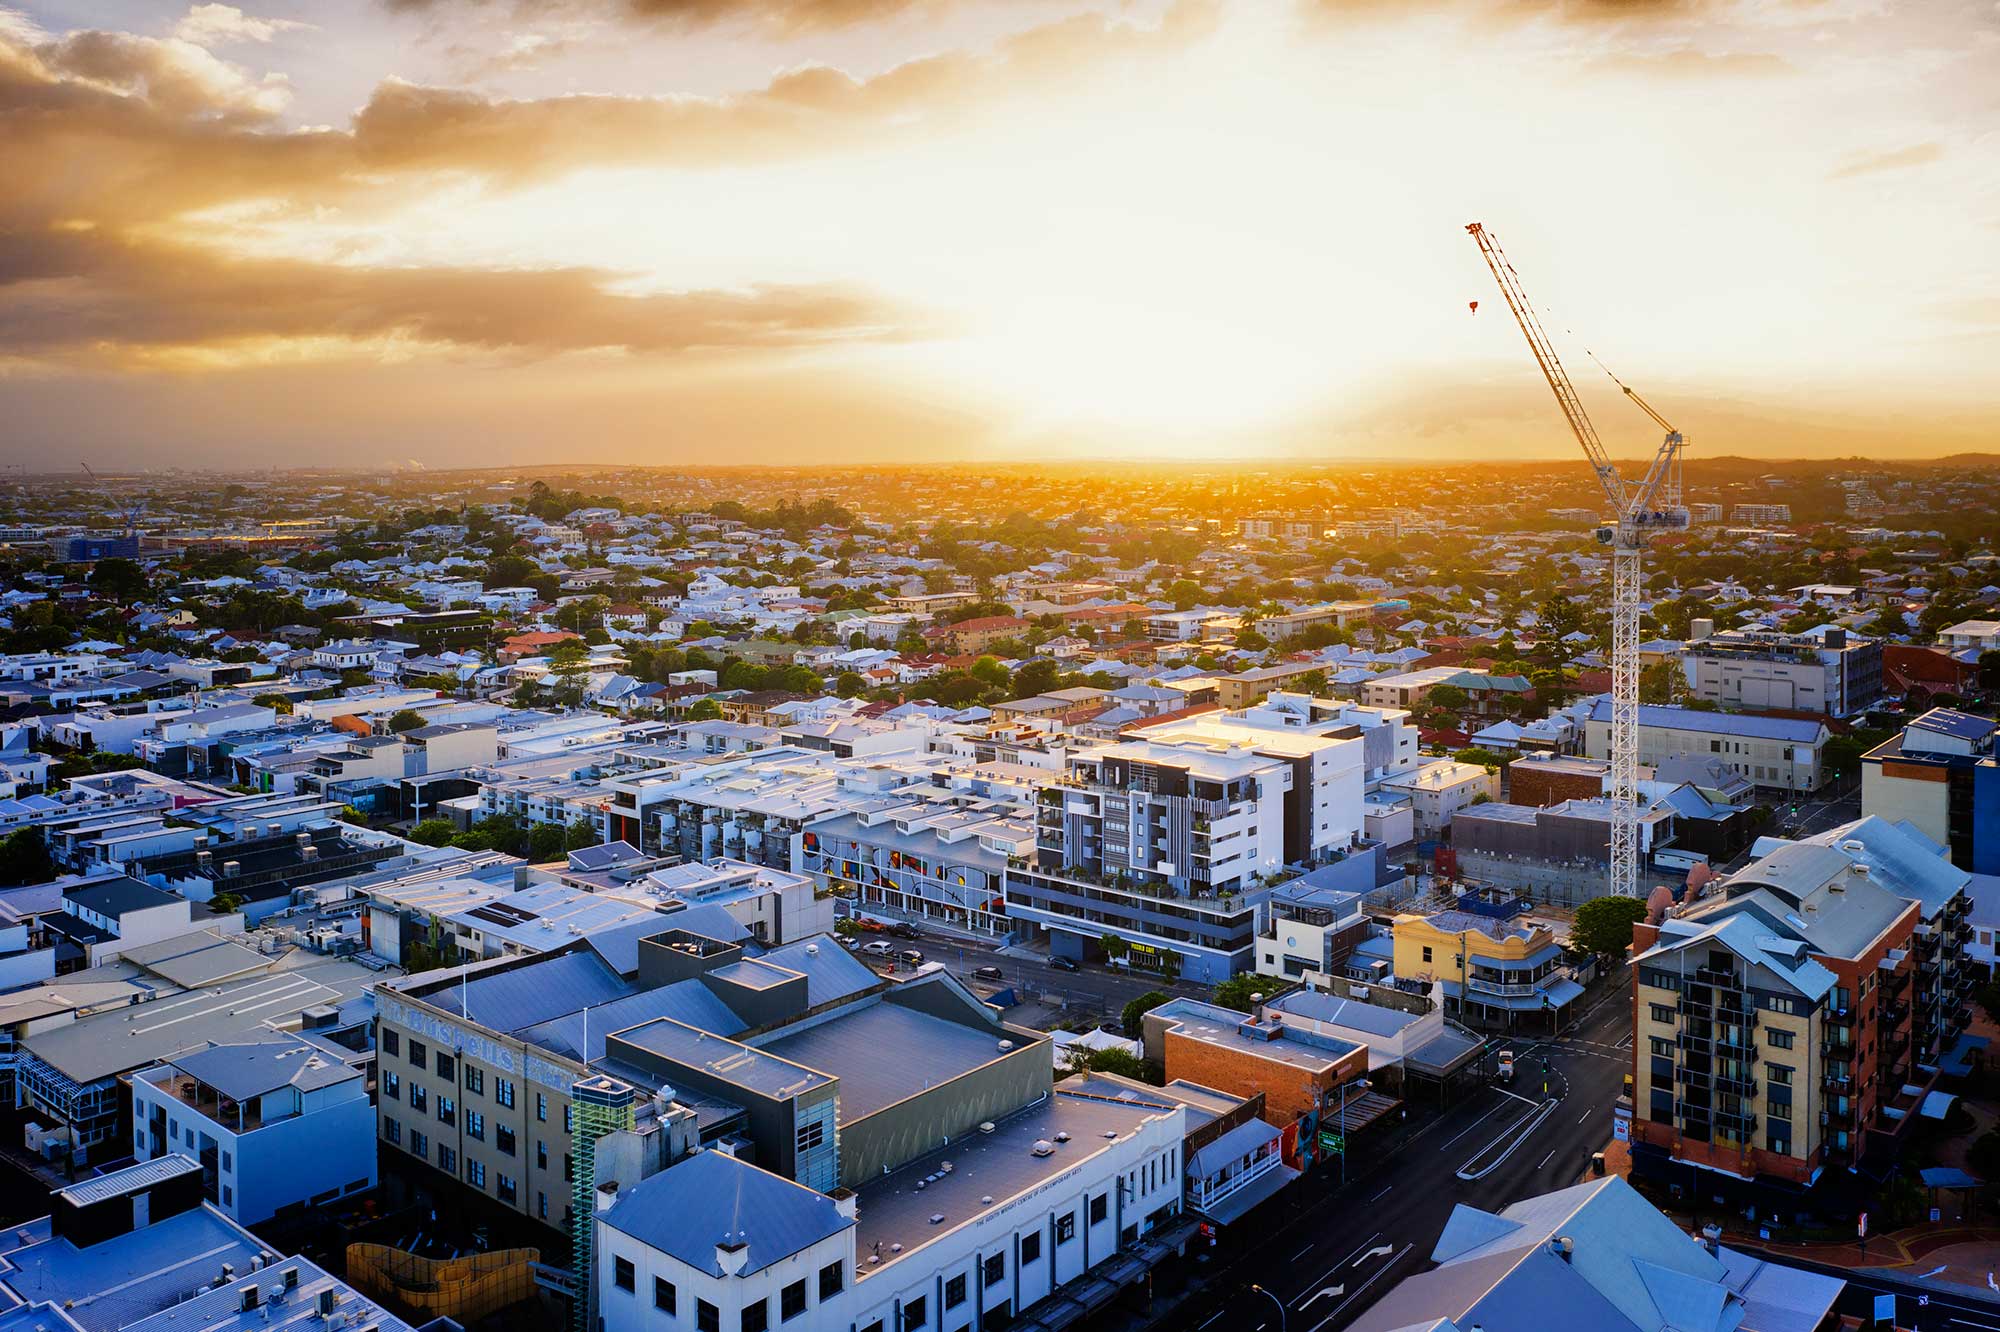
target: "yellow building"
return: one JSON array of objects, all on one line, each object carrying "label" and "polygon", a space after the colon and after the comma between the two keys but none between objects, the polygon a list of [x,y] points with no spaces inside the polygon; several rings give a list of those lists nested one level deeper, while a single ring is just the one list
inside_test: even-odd
[{"label": "yellow building", "polygon": [[1540,1027],[1567,1021],[1569,1008],[1584,992],[1563,961],[1563,948],[1549,928],[1517,916],[1495,917],[1462,910],[1447,910],[1429,915],[1401,914],[1393,922],[1394,973],[1399,980],[1439,984],[1446,1012],[1465,1020],[1512,1030],[1524,1021]]}]

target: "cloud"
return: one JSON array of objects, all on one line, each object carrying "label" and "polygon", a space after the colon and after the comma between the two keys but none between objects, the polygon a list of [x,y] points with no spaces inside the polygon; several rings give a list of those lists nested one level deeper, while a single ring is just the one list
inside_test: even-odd
[{"label": "cloud", "polygon": [[1887,171],[1897,170],[1926,165],[1941,160],[1945,154],[1944,145],[1935,141],[1926,141],[1891,150],[1867,154],[1854,158],[1829,174],[1831,179],[1847,179]]},{"label": "cloud", "polygon": [[[569,10],[595,11],[611,17],[685,28],[722,27],[754,27],[789,35],[876,23],[915,13],[935,13],[946,9],[952,0],[574,0]],[[496,7],[499,0],[386,0],[390,8],[405,11],[479,10]],[[512,8],[525,13],[538,12],[524,0],[516,0]]]},{"label": "cloud", "polygon": [[1792,73],[1795,67],[1783,57],[1771,52],[1705,52],[1690,45],[1654,52],[1628,51],[1602,58],[1592,63],[1592,69],[1611,74],[1627,74],[1689,80],[1762,77]]},{"label": "cloud", "polygon": [[[160,39],[113,31],[79,30],[25,50],[13,46],[13,60],[0,55],[0,63],[39,66],[51,80],[66,80],[143,101],[170,117],[236,123],[264,122],[281,113],[290,100],[290,89],[282,75],[267,75],[260,80],[196,44],[177,38]],[[11,45],[0,32],[0,45]]]},{"label": "cloud", "polygon": [[518,270],[354,267],[287,259],[235,259],[204,250],[119,239],[86,228],[0,234],[0,356],[128,359],[135,352],[307,340],[363,344],[395,339],[417,345],[546,355],[595,350],[658,353],[782,348],[912,336],[924,326],[916,317],[857,292],[829,286],[761,286],[742,291],[708,290],[626,295],[611,288],[622,275],[581,267]]},{"label": "cloud", "polygon": [[268,43],[281,32],[310,29],[312,25],[294,20],[272,19],[253,16],[234,6],[217,3],[205,3],[192,6],[173,31],[177,39],[205,48],[230,43]]}]

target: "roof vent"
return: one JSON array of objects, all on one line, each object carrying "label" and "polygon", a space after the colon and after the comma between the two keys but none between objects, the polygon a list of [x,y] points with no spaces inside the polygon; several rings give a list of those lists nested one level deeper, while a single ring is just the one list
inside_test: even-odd
[{"label": "roof vent", "polygon": [[1031,1149],[1031,1155],[1040,1158],[1045,1158],[1053,1155],[1056,1149],[1053,1143],[1045,1139],[1038,1139]]},{"label": "roof vent", "polygon": [[941,1213],[933,1213],[929,1218],[930,1225],[940,1225],[945,1219],[945,1214]]},{"label": "roof vent", "polygon": [[1054,1136],[1054,1141],[1058,1143],[1068,1143],[1071,1139],[1071,1135],[1067,1130],[1057,1132]]},{"label": "roof vent", "polygon": [[1854,875],[1858,877],[1868,877],[1871,873],[1871,866],[1866,861],[1858,861],[1853,864],[1851,868]]},{"label": "roof vent", "polygon": [[816,943],[807,943],[804,949],[805,954],[810,957],[816,957],[819,952],[819,945]]},{"label": "roof vent", "polygon": [[1011,1051],[1014,1047],[1014,1043],[1009,1039],[1003,1039],[997,1042],[999,1052],[1004,1054]]},{"label": "roof vent", "polygon": [[983,1121],[977,1127],[979,1132],[983,1134],[989,1135],[995,1132],[997,1126],[991,1121]]}]

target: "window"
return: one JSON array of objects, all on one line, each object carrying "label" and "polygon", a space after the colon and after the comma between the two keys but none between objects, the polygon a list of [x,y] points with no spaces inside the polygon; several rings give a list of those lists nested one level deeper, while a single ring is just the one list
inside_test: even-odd
[{"label": "window", "polygon": [[385,1138],[393,1144],[400,1144],[402,1139],[401,1123],[394,1118],[385,1118],[383,1121]]},{"label": "window", "polygon": [[548,1204],[546,1192],[537,1191],[537,1214],[540,1219],[548,1220]]},{"label": "window", "polygon": [[807,1294],[806,1283],[802,1278],[784,1287],[780,1294],[780,1313],[781,1321],[789,1321],[803,1314],[807,1307]]},{"label": "window", "polygon": [[839,1294],[844,1289],[844,1268],[840,1262],[835,1262],[820,1269],[818,1280],[819,1288],[819,1300],[823,1302]]},{"label": "window", "polygon": [[563,1175],[566,1182],[574,1182],[574,1162],[571,1154],[564,1153]]},{"label": "window", "polygon": [[499,1199],[503,1202],[511,1204],[516,1202],[518,1194],[518,1182],[514,1178],[504,1174],[497,1175],[498,1187],[497,1191]]},{"label": "window", "polygon": [[544,1170],[548,1169],[548,1157],[546,1141],[537,1139],[536,1144],[536,1165],[538,1169]]},{"label": "window", "polygon": [[453,1056],[440,1051],[436,1058],[436,1070],[439,1076],[447,1080],[456,1080],[457,1064]]},{"label": "window", "polygon": [[495,1145],[498,1151],[511,1157],[517,1154],[517,1136],[513,1128],[502,1125],[495,1125]]},{"label": "window", "polygon": [[1426,945],[1422,947],[1422,955],[1421,960],[1426,963],[1433,962],[1433,950],[1431,946]]},{"label": "window", "polygon": [[1065,1213],[1056,1219],[1056,1240],[1058,1244],[1068,1242],[1074,1238],[1076,1226],[1075,1213]]},{"label": "window", "polygon": [[825,1125],[823,1120],[817,1120],[799,1125],[796,1131],[796,1148],[799,1153],[804,1153],[820,1147],[824,1141]]},{"label": "window", "polygon": [[564,1122],[564,1129],[565,1133],[573,1134],[575,1130],[574,1121],[574,1103],[566,1103],[563,1108]]},{"label": "window", "polygon": [[384,1097],[393,1100],[400,1099],[400,1077],[395,1071],[385,1071],[383,1078],[381,1090]]},{"label": "window", "polygon": [[437,1117],[440,1122],[447,1125],[456,1125],[456,1106],[453,1098],[441,1095],[438,1099],[437,1112]]},{"label": "window", "polygon": [[1096,1224],[1105,1220],[1108,1208],[1108,1194],[1101,1194],[1089,1200],[1089,1220],[1090,1224]]},{"label": "window", "polygon": [[221,1198],[221,1202],[226,1206],[233,1205],[233,1192],[231,1186],[226,1184],[221,1186],[220,1192]]},{"label": "window", "polygon": [[466,1133],[468,1137],[478,1141],[484,1141],[484,1116],[482,1112],[474,1111],[468,1111],[466,1118]]},{"label": "window", "polygon": [[945,1282],[943,1301],[945,1309],[953,1309],[963,1303],[966,1297],[967,1281],[963,1273],[951,1277]]},{"label": "window", "polygon": [[487,1171],[484,1163],[476,1159],[468,1158],[467,1165],[467,1181],[475,1187],[482,1189],[486,1188]]},{"label": "window", "polygon": [[396,1030],[386,1029],[380,1033],[380,1042],[383,1052],[392,1056],[400,1054],[400,1035]]},{"label": "window", "polygon": [[545,1094],[537,1093],[536,1098],[536,1119],[541,1122],[546,1122],[547,1116],[547,1098]]},{"label": "window", "polygon": [[497,1104],[506,1108],[513,1108],[515,1104],[515,1087],[513,1082],[507,1079],[496,1077],[494,1083],[494,1098]]},{"label": "window", "polygon": [[923,1326],[926,1320],[925,1300],[920,1297],[908,1301],[903,1305],[901,1316],[901,1332],[910,1332]]},{"label": "window", "polygon": [[456,1174],[458,1169],[457,1154],[453,1148],[440,1144],[438,1151],[438,1164],[440,1169],[448,1173]]},{"label": "window", "polygon": [[719,1312],[716,1306],[703,1299],[697,1299],[696,1322],[697,1332],[719,1332]]},{"label": "window", "polygon": [[408,1103],[412,1111],[422,1113],[428,1108],[428,1098],[426,1089],[419,1085],[412,1084],[409,1090]]},{"label": "window", "polygon": [[1649,1004],[1649,1017],[1653,1022],[1671,1025],[1674,1020],[1673,1010],[1670,1006],[1661,1004]]},{"label": "window", "polygon": [[990,1287],[1001,1283],[1005,1276],[1005,1255],[1003,1251],[988,1255],[984,1258],[982,1266],[982,1287]]},{"label": "window", "polygon": [[653,1294],[655,1308],[670,1314],[676,1313],[677,1305],[677,1292],[674,1285],[662,1278],[655,1277],[653,1281]]},{"label": "window", "polygon": [[614,1284],[618,1289],[630,1292],[636,1289],[636,1274],[634,1264],[626,1257],[614,1257]]},{"label": "window", "polygon": [[1772,1048],[1777,1049],[1793,1049],[1795,1042],[1795,1035],[1791,1032],[1776,1028],[1766,1028],[1765,1033]]},{"label": "window", "polygon": [[1788,1086],[1792,1084],[1793,1070],[1789,1067],[1776,1064],[1767,1064],[1767,1069],[1770,1081],[1773,1085]]},{"label": "window", "polygon": [[484,1071],[468,1065],[464,1069],[463,1073],[465,1090],[470,1094],[483,1094],[484,1084]]},{"label": "window", "polygon": [[766,1332],[769,1326],[768,1303],[765,1299],[743,1306],[740,1323],[741,1332]]},{"label": "window", "polygon": [[427,1051],[425,1046],[422,1042],[412,1039],[408,1047],[408,1058],[411,1065],[422,1068],[427,1066]]},{"label": "window", "polygon": [[231,1152],[225,1150],[221,1152],[221,1170],[226,1173],[233,1171],[233,1160]]},{"label": "window", "polygon": [[1041,1235],[1038,1231],[1021,1236],[1019,1263],[1024,1267],[1038,1260],[1041,1246]]},{"label": "window", "polygon": [[409,1148],[413,1154],[428,1159],[429,1151],[429,1142],[426,1134],[420,1131],[413,1130],[409,1136]]}]

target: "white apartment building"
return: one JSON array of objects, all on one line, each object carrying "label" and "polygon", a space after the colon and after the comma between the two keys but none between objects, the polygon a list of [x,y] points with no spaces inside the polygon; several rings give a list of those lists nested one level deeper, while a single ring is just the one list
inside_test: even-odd
[{"label": "white apartment building", "polygon": [[[1651,766],[1682,757],[1718,760],[1762,789],[1810,793],[1822,785],[1822,751],[1831,734],[1823,722],[1714,712],[1643,703],[1639,708],[1639,763]],[[1611,704],[1608,697],[1593,699],[1585,718],[1585,757],[1610,759]]]},{"label": "white apartment building", "polygon": [[1414,770],[1390,776],[1379,784],[1380,795],[1407,800],[1412,813],[1414,834],[1420,837],[1436,836],[1448,828],[1454,813],[1477,802],[1482,796],[1489,800],[1499,798],[1499,777],[1482,766],[1446,759],[1424,763]]},{"label": "white apartment building", "polygon": [[205,1192],[218,1209],[241,1225],[254,1225],[277,1216],[291,1216],[373,1187],[377,1178],[374,1113],[362,1070],[347,1063],[338,1049],[292,1036],[205,1046],[131,1075],[133,1152],[141,1161],[179,1154],[196,1159],[203,1167]]}]

